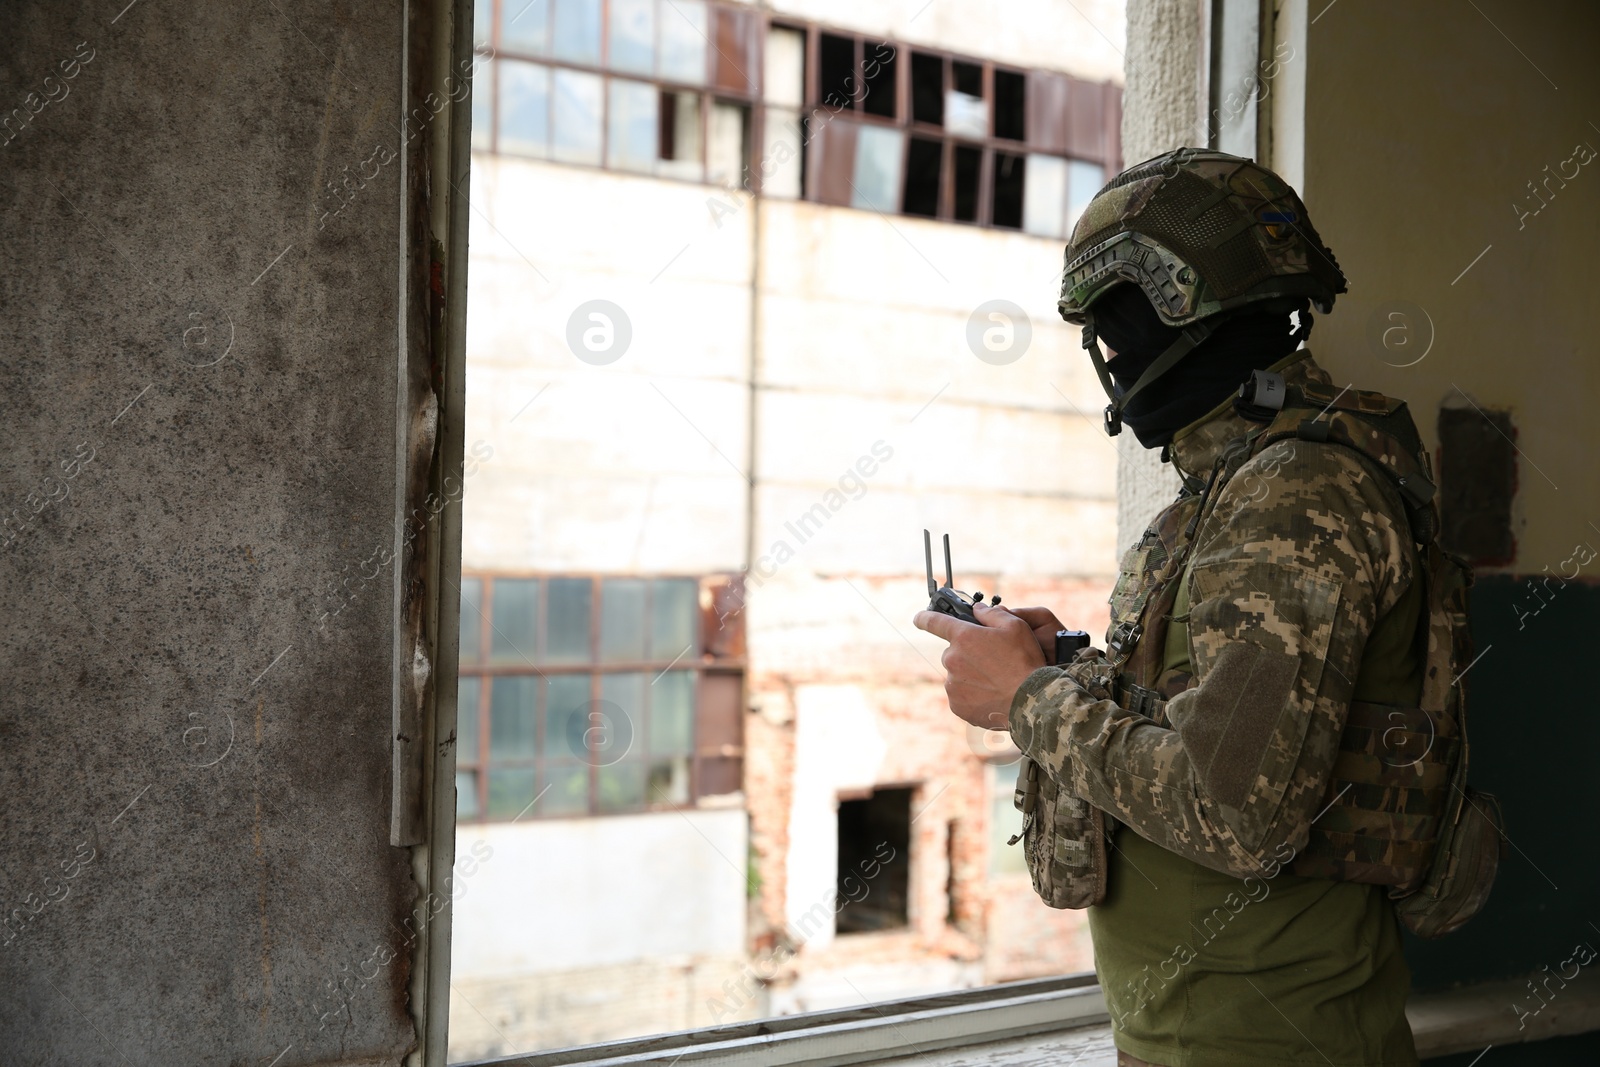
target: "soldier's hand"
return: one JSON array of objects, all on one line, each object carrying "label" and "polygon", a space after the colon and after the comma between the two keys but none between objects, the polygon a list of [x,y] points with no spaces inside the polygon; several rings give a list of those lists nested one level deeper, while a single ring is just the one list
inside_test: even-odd
[{"label": "soldier's hand", "polygon": [[952,712],[968,723],[986,729],[1007,730],[1010,706],[1018,688],[1034,670],[1046,665],[1031,623],[1006,608],[978,604],[974,610],[978,626],[948,615],[925,610],[915,615],[914,625],[949,642],[941,661],[947,673],[945,688]]},{"label": "soldier's hand", "polygon": [[1054,664],[1055,644],[1055,636],[1058,631],[1066,628],[1050,609],[1042,607],[1009,608],[1013,613],[1029,624],[1045,658],[1046,664]]}]

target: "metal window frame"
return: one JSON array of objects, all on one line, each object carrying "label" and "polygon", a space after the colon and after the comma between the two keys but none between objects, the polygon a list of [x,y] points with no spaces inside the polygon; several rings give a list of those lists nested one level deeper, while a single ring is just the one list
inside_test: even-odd
[{"label": "metal window frame", "polygon": [[[745,94],[715,86],[712,70],[716,41],[708,38],[706,82],[695,85],[609,69],[610,3],[601,5],[601,61],[590,64],[500,48],[503,0],[479,0],[495,4],[489,47],[480,53],[497,60],[537,63],[551,69],[567,69],[599,76],[602,82],[600,118],[600,160],[597,164],[561,163],[565,166],[583,167],[688,184],[719,186],[710,175],[711,110],[720,102],[746,109],[747,130],[743,177],[734,186],[745,194],[761,195],[760,160],[767,108],[764,95],[763,44],[773,26],[801,32],[805,39],[803,100],[799,110],[802,121],[827,105],[820,100],[820,40],[822,33],[852,40],[857,70],[861,69],[868,44],[883,43],[895,48],[895,114],[891,117],[872,114],[853,106],[836,112],[852,122],[900,130],[900,171],[903,186],[912,138],[938,142],[942,151],[936,215],[909,215],[903,211],[903,188],[891,214],[1021,233],[1022,227],[998,226],[993,222],[994,169],[998,152],[1022,156],[1037,154],[1099,165],[1108,176],[1118,163],[1108,142],[1105,158],[1090,158],[1043,148],[1024,139],[1016,140],[994,137],[994,76],[997,69],[1026,77],[1034,69],[881,37],[780,14],[707,0],[713,27],[719,9],[755,19],[754,83]],[[609,82],[614,78],[651,84],[662,92],[697,94],[701,99],[701,178],[688,178],[665,174],[648,174],[611,166],[609,158]],[[954,136],[943,126],[911,119],[911,53],[939,57],[943,72],[942,93],[953,81],[951,63],[964,62],[980,68],[989,129],[983,138]],[[955,152],[958,147],[980,151],[977,218],[969,221],[955,217]],[[483,151],[500,155],[498,72],[489,84],[491,128]],[[806,178],[805,145],[801,146],[802,201],[820,202]],[[1047,72],[1074,78],[1064,71]]]},{"label": "metal window frame", "polygon": [[[491,686],[495,678],[533,677],[548,678],[557,675],[581,675],[590,679],[590,699],[600,699],[600,679],[609,673],[665,673],[683,658],[604,662],[597,659],[561,664],[494,664],[490,658],[494,611],[494,584],[501,579],[539,580],[538,619],[546,617],[550,579],[588,579],[593,589],[589,621],[589,656],[599,653],[604,581],[621,578],[647,582],[686,581],[703,590],[707,574],[627,574],[560,571],[500,571],[472,568],[462,571],[461,580],[476,579],[480,584],[477,660],[458,664],[458,678],[481,678],[476,709],[459,709],[458,713],[470,713],[478,720],[478,751],[470,758],[456,752],[456,768],[474,773],[478,815],[455,819],[460,825],[492,825],[513,820],[488,814],[488,772],[493,764],[485,755],[490,739]],[[701,719],[706,711],[706,675],[744,675],[744,658],[718,657],[701,647],[698,656],[678,669],[694,674],[691,704],[690,796],[685,802],[649,801],[636,808],[599,809],[597,770],[589,768],[589,799],[585,810],[556,814],[531,814],[530,819],[596,819],[692,808],[705,795],[701,764],[710,756],[701,744]],[[542,766],[541,756],[502,762],[498,766]],[[646,709],[640,736],[647,746],[650,733],[650,712]],[[539,648],[532,654],[541,662],[546,627],[539,627]],[[697,644],[701,639],[701,610],[693,614]]]},{"label": "metal window frame", "polygon": [[902,999],[850,1008],[806,1013],[758,1021],[472,1062],[459,1067],[740,1067],[838,1067],[1103,1024],[1109,1019],[1096,975],[1090,972]]}]

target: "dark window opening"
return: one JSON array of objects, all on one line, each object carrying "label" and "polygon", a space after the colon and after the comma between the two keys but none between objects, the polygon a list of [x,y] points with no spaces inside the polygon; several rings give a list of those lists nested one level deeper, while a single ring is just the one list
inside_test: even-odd
[{"label": "dark window opening", "polygon": [[866,45],[862,73],[865,83],[865,94],[862,103],[866,113],[892,118],[897,116],[897,103],[896,52],[893,46],[887,42]]},{"label": "dark window opening", "polygon": [[937,56],[913,52],[911,59],[911,75],[912,117],[914,121],[942,125],[944,120],[944,58]]},{"label": "dark window opening", "polygon": [[863,800],[840,800],[838,811],[838,891],[841,905],[836,918],[836,931],[841,934],[900,928],[909,925],[908,902],[911,807],[912,790],[908,788],[879,789]]},{"label": "dark window opening", "polygon": [[658,110],[658,157],[663,160],[673,160],[677,158],[675,151],[677,144],[677,93],[664,90],[660,92]]},{"label": "dark window opening", "polygon": [[1475,565],[1507,565],[1515,556],[1512,506],[1517,480],[1514,440],[1516,433],[1509,411],[1489,409],[1444,408],[1439,412],[1440,546],[1463,557]]},{"label": "dark window opening", "polygon": [[820,35],[819,62],[819,92],[821,102],[832,107],[854,108],[856,96],[861,94],[860,78],[855,69],[856,43],[854,39],[825,33]]},{"label": "dark window opening", "polygon": [[999,227],[1020,228],[1022,224],[1023,208],[1023,188],[1025,164],[1025,156],[996,151],[994,158],[992,209],[992,223]]},{"label": "dark window opening", "polygon": [[943,144],[937,141],[912,138],[908,149],[902,209],[905,214],[937,217],[938,212]]},{"label": "dark window opening", "polygon": [[999,138],[1021,141],[1025,139],[1026,128],[1025,113],[1026,81],[1024,74],[996,69],[994,76],[994,135]]},{"label": "dark window opening", "polygon": [[958,145],[954,149],[953,167],[954,189],[953,217],[958,221],[976,222],[978,218],[982,161],[982,149]]},{"label": "dark window opening", "polygon": [[959,920],[958,898],[956,841],[958,824],[954,819],[946,823],[946,856],[947,874],[945,891],[947,904],[946,923],[953,927],[958,926]]},{"label": "dark window opening", "polygon": [[981,98],[983,94],[981,65],[957,60],[952,62],[953,88],[957,91]]}]

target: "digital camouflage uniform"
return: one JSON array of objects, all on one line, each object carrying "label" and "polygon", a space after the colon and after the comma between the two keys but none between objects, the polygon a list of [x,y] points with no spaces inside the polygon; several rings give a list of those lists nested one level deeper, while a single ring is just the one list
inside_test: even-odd
[{"label": "digital camouflage uniform", "polygon": [[[1229,444],[1261,428],[1224,407],[1174,438],[1173,460],[1190,484],[1126,555],[1113,597],[1107,655],[1090,650],[1069,666],[1041,668],[1020,688],[1009,721],[1017,746],[1059,790],[1058,813],[1107,813],[1156,849],[1119,833],[1111,855],[1089,856],[1064,890],[1110,895],[1091,915],[1097,964],[1120,1047],[1160,1064],[1313,1064],[1415,1064],[1403,1008],[1408,979],[1392,907],[1379,886],[1301,878],[1284,869],[1308,839],[1311,822],[1320,812],[1369,639],[1385,618],[1392,631],[1417,627],[1416,555],[1402,502],[1392,483],[1347,447],[1294,440],[1271,445],[1238,468],[1206,505],[1185,554],[1205,478]],[[1133,630],[1153,594],[1171,596],[1174,621],[1188,624],[1182,652]],[[1417,659],[1389,640],[1383,656],[1399,662],[1369,665],[1400,704],[1418,688]],[[1327,375],[1302,351],[1281,367],[1289,384],[1328,383]],[[1118,931],[1157,932],[1165,925],[1179,932],[1131,954],[1114,941]],[[1138,694],[1115,681],[1142,653],[1150,662]],[[1274,1011],[1305,1007],[1308,978],[1316,1011],[1280,1022]],[[1120,909],[1117,924],[1106,930],[1100,912]],[[1283,944],[1288,929],[1314,934]],[[1285,1041],[1303,1046],[1303,1055],[1285,1055]],[[1256,958],[1243,962],[1233,949],[1247,946]],[[1219,906],[1228,919],[1205,920]],[[1123,902],[1124,891],[1149,899]],[[1165,574],[1176,559],[1182,574]]]},{"label": "digital camouflage uniform", "polygon": [[[1097,966],[1121,1057],[1174,1067],[1416,1064],[1404,1007],[1410,977],[1400,951],[1400,922],[1425,937],[1452,931],[1483,905],[1504,839],[1494,799],[1468,789],[1463,672],[1469,661],[1465,567],[1439,550],[1429,461],[1403,402],[1335,385],[1303,349],[1251,377],[1245,390],[1173,436],[1169,451],[1185,488],[1126,554],[1112,598],[1107,647],[1033,673],[1015,695],[1008,725],[1023,758],[1016,799],[1024,814],[1023,847],[1036,892],[1052,907],[1088,908]],[[1117,434],[1127,402],[1242,310],[1298,314],[1297,341],[1310,332],[1309,305],[1327,313],[1346,281],[1289,185],[1254,162],[1214,151],[1181,149],[1130,168],[1105,186],[1080,216],[1067,250],[1060,309],[1075,324],[1109,398],[1105,428]],[[1114,383],[1096,338],[1094,301],[1118,285],[1136,284],[1177,337],[1124,388]]]}]

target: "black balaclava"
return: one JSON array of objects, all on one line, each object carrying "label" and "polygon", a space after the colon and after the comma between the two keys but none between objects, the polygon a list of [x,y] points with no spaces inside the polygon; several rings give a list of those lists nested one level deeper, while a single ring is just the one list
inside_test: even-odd
[{"label": "black balaclava", "polygon": [[[1267,368],[1293,351],[1298,343],[1288,311],[1278,308],[1267,310],[1245,305],[1158,379],[1141,390],[1122,412],[1122,421],[1131,428],[1142,446],[1152,448],[1169,444],[1174,434],[1228,398],[1253,370]],[[1138,285],[1129,283],[1114,286],[1092,305],[1095,332],[1117,355],[1106,364],[1120,394],[1133,386],[1147,367],[1178,339],[1183,329],[1165,325]]]}]

